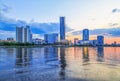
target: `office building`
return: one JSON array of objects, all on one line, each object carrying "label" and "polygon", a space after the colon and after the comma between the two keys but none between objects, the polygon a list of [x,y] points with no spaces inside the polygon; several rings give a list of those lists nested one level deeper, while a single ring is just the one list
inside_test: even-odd
[{"label": "office building", "polygon": [[104,36],[97,36],[97,45],[101,45],[99,46],[104,45]]},{"label": "office building", "polygon": [[31,43],[32,41],[32,35],[30,29],[30,27],[28,26],[24,27],[16,27],[16,42],[23,43]]},{"label": "office building", "polygon": [[10,37],[6,39],[8,40],[6,41],[14,41],[14,38]]},{"label": "office building", "polygon": [[32,36],[30,35],[32,35],[30,29],[29,25],[28,27],[27,25],[24,29],[24,42],[26,42],[31,43],[32,41],[31,40]]},{"label": "office building", "polygon": [[65,40],[65,17],[60,17],[60,40]]},{"label": "office building", "polygon": [[16,42],[18,42],[22,43],[23,41],[23,27],[16,27]]},{"label": "office building", "polygon": [[52,34],[46,34],[44,35],[44,39],[47,44],[55,44],[53,43],[58,42],[58,34],[54,33]]},{"label": "office building", "polygon": [[88,29],[84,29],[83,32],[83,41],[88,41],[89,39],[89,30]]},{"label": "office building", "polygon": [[45,41],[41,39],[35,38],[37,39],[33,39],[33,43],[36,45],[45,44]]}]

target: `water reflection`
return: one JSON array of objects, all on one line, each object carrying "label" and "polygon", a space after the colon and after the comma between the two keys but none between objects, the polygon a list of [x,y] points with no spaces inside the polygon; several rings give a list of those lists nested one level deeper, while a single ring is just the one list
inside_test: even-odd
[{"label": "water reflection", "polygon": [[32,53],[30,52],[32,52],[30,48],[24,48],[18,47],[20,48],[16,48],[16,67],[20,67],[18,66],[22,67],[30,65],[30,61],[32,60]]},{"label": "water reflection", "polygon": [[59,72],[61,79],[65,79],[65,73],[66,65],[65,52],[65,48],[64,47],[60,47],[60,74]]},{"label": "water reflection", "polygon": [[89,52],[88,47],[83,47],[83,51],[82,49],[83,55],[83,62],[88,62],[89,60]]},{"label": "water reflection", "polygon": [[99,46],[98,48],[97,46],[97,51],[98,61],[103,62],[104,54],[104,47],[103,46]]},{"label": "water reflection", "polygon": [[[19,48],[14,48],[14,50],[10,48],[0,48],[0,81],[37,81],[35,80],[40,81],[118,81],[120,80],[119,75],[120,77],[120,47],[76,47],[65,48],[65,47],[53,47],[33,48],[25,48],[17,47]],[[13,66],[15,65],[16,67]],[[99,69],[99,73],[98,71]]]},{"label": "water reflection", "polygon": [[6,48],[6,50],[9,54],[13,54],[14,52],[14,48]]},{"label": "water reflection", "polygon": [[[48,47],[44,48],[44,55],[45,63],[47,64],[53,62],[54,61],[58,61],[58,48],[51,47]],[[51,64],[51,65],[55,65],[53,64]],[[49,64],[49,65],[50,65],[50,64]]]}]

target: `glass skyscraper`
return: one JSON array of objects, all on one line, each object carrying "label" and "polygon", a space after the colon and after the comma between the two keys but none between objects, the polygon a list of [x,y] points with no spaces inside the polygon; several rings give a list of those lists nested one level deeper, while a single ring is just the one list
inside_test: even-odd
[{"label": "glass skyscraper", "polygon": [[45,42],[49,44],[55,44],[53,43],[58,42],[58,34],[57,33],[54,33],[50,34],[45,34],[44,37]]},{"label": "glass skyscraper", "polygon": [[88,41],[89,39],[89,30],[88,29],[84,29],[83,32],[83,41]]},{"label": "glass skyscraper", "polygon": [[60,40],[65,40],[65,17],[60,17]]},{"label": "glass skyscraper", "polygon": [[104,36],[97,36],[97,45],[101,45],[99,46],[104,45]]}]

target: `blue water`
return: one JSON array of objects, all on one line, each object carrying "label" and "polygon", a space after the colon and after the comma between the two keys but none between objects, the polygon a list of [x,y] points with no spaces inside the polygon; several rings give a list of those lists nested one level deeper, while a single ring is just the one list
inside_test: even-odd
[{"label": "blue water", "polygon": [[34,48],[29,48],[25,47],[25,48],[20,47],[16,48],[6,48],[0,47],[0,81],[120,81],[120,47],[76,47],[67,47],[69,48],[61,47],[52,47]]}]

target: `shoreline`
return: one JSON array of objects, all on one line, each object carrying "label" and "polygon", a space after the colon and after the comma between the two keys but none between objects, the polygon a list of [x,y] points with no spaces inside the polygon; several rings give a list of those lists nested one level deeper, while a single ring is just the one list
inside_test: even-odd
[{"label": "shoreline", "polygon": [[12,46],[7,45],[9,46],[5,45],[4,46],[0,46],[1,47],[6,48],[10,48],[8,47],[12,48],[23,47],[24,48],[25,47],[34,48],[47,47],[120,47],[120,46],[113,46],[111,45],[107,46],[109,45],[99,46],[87,46],[75,45],[39,45],[27,46],[16,46],[12,45],[14,46],[10,45]]}]

